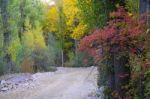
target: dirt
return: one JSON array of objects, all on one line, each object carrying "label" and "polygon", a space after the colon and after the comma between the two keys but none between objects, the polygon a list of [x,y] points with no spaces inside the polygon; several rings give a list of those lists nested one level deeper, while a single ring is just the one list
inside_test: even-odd
[{"label": "dirt", "polygon": [[55,72],[39,73],[32,75],[33,79],[32,85],[35,85],[31,87],[28,85],[30,87],[26,88],[21,87],[14,90],[9,91],[5,93],[0,93],[0,99],[86,99],[90,93],[94,92],[97,88],[96,79],[97,74],[97,70],[95,67],[81,68],[63,68],[61,67],[57,69],[59,70]]}]

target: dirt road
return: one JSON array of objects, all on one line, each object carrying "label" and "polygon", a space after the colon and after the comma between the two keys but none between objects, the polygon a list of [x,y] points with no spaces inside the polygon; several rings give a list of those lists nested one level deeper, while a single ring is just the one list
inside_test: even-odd
[{"label": "dirt road", "polygon": [[[95,67],[90,67],[86,68],[58,68],[58,71],[51,73],[52,72],[46,73],[39,73],[32,75],[34,77],[35,81],[31,82],[35,85],[34,86],[33,88],[21,88],[21,87],[11,91],[9,91],[5,93],[0,93],[0,99],[86,99],[88,95],[92,92],[96,90],[97,85],[96,84],[96,77],[97,71]],[[94,70],[91,72],[92,68]]]}]

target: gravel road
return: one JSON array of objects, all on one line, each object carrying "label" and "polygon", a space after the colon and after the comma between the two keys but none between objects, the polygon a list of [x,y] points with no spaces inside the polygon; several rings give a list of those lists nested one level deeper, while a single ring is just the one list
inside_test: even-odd
[{"label": "gravel road", "polygon": [[[88,95],[95,91],[97,87],[96,82],[97,69],[95,67],[81,68],[65,68],[59,67],[57,71],[56,72],[38,73],[32,75],[33,79],[33,80],[31,88],[29,83],[28,87],[29,86],[28,88],[21,87],[4,93],[0,93],[0,99],[87,99]],[[93,70],[92,72],[90,71]]]}]

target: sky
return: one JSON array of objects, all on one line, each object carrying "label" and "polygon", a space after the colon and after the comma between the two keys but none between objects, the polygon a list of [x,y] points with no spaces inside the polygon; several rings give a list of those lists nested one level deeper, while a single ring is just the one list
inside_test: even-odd
[{"label": "sky", "polygon": [[46,3],[48,3],[51,7],[51,5],[55,5],[55,2],[52,0],[41,0]]}]

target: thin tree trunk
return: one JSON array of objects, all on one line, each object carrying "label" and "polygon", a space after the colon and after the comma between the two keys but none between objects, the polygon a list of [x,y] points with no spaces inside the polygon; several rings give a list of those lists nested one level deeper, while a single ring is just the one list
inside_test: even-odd
[{"label": "thin tree trunk", "polygon": [[140,80],[140,97],[141,99],[145,99],[144,90],[145,90],[144,81],[144,73],[142,69],[142,67],[141,67]]},{"label": "thin tree trunk", "polygon": [[75,40],[75,56],[76,60],[75,60],[77,64],[79,63],[78,56],[78,50],[77,52],[78,46],[78,40]]},{"label": "thin tree trunk", "polygon": [[109,86],[112,92],[113,91],[115,90],[115,79],[114,66],[114,60],[113,62],[114,58],[112,54],[111,52],[111,56],[109,60],[108,58],[108,64],[109,62],[108,66],[109,64],[109,71],[110,71],[108,75],[109,75],[108,78],[109,76],[108,82],[109,80]]},{"label": "thin tree trunk", "polygon": [[64,51],[62,49],[61,54],[61,58],[62,60],[61,59],[62,63],[62,67],[64,67]]},{"label": "thin tree trunk", "polygon": [[63,4],[62,0],[58,0],[60,1],[57,1],[58,10],[59,16],[59,24],[58,22],[59,26],[59,32],[61,36],[60,40],[61,38],[61,49],[62,47],[61,54],[61,64],[63,68],[64,64],[64,30],[65,32],[64,28],[65,30],[64,25],[64,17],[63,8]]}]

